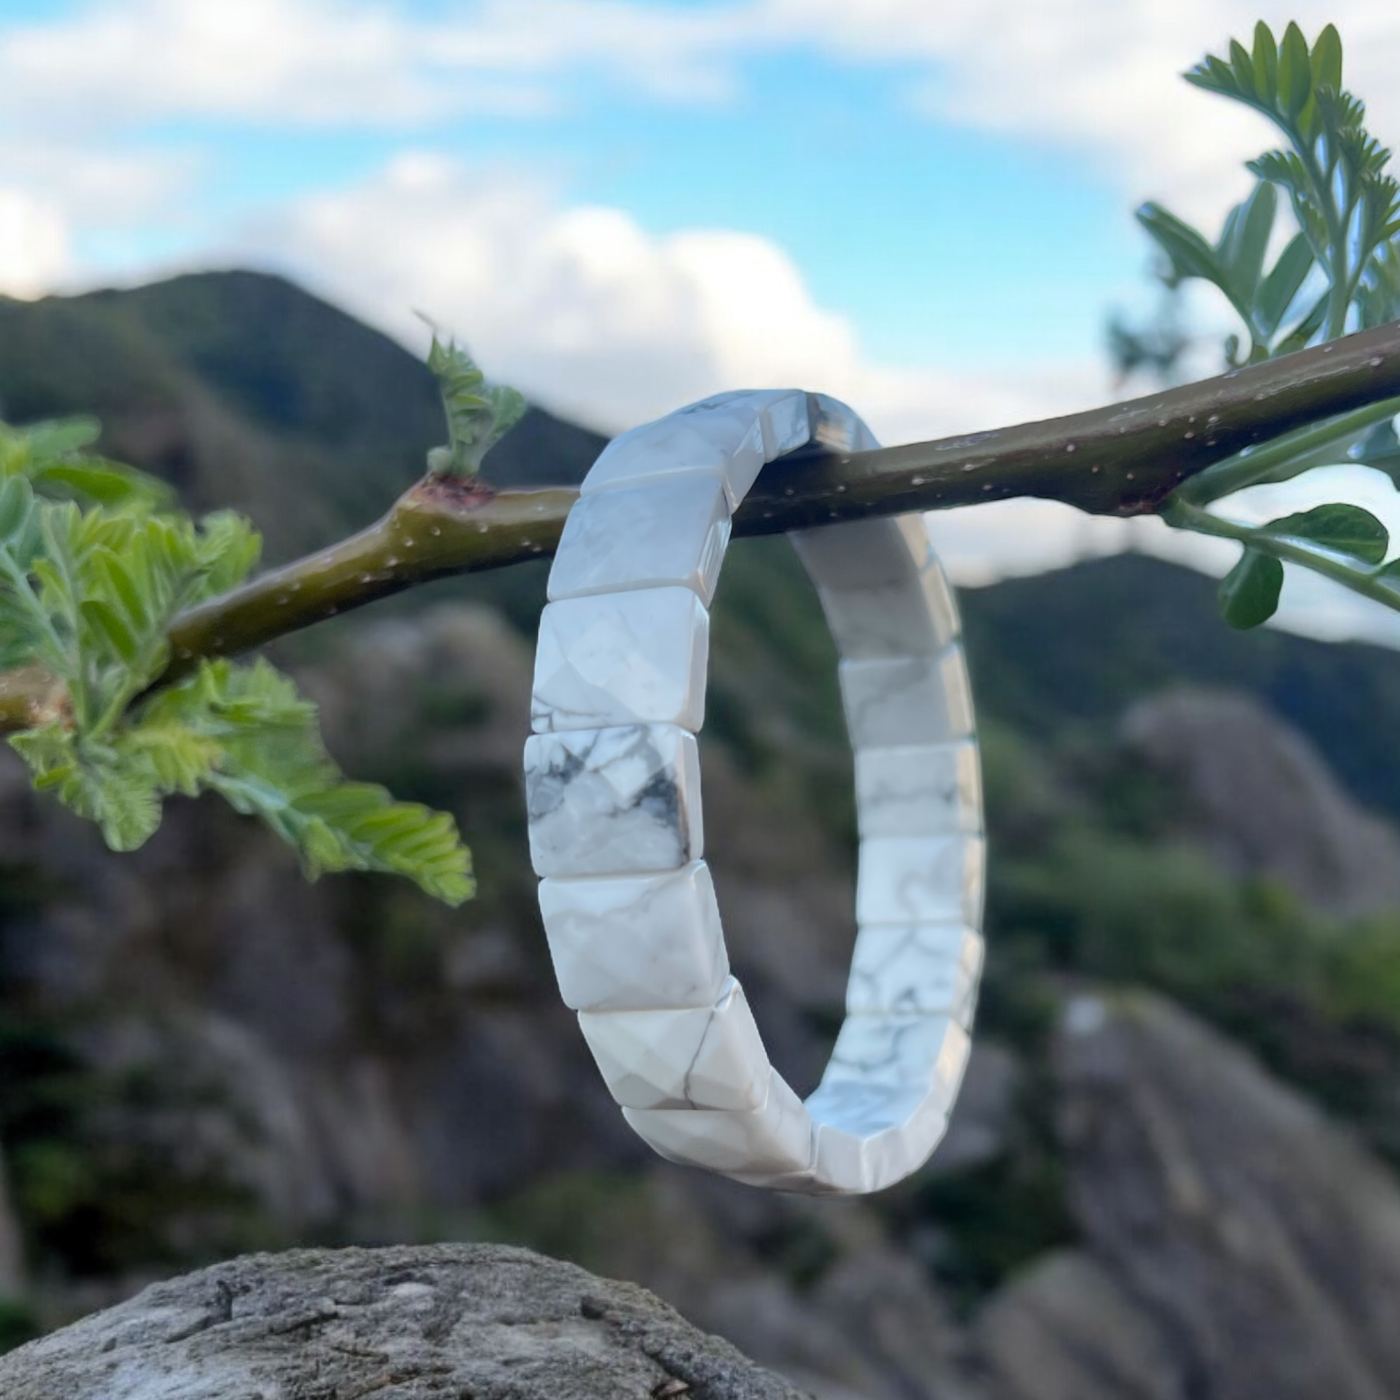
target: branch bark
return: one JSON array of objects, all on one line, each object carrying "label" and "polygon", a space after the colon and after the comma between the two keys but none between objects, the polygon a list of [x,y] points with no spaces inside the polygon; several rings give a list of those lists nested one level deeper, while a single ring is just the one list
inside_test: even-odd
[{"label": "branch bark", "polygon": [[[1397,322],[1221,376],[1091,411],[1019,426],[853,455],[806,449],[763,473],[735,516],[735,535],[762,535],[868,516],[932,510],[1025,496],[1057,500],[1094,514],[1127,516],[1157,512],[1177,486],[1228,456],[1312,422],[1400,395],[1400,326]],[[440,577],[504,566],[553,554],[576,490],[496,490],[483,481],[429,477],[409,490],[379,522],[346,540],[273,571],[176,619],[171,631],[171,663],[160,684],[186,674],[201,658],[243,652],[347,610]],[[53,680],[31,672],[0,676],[0,733],[33,725],[54,705]]]}]

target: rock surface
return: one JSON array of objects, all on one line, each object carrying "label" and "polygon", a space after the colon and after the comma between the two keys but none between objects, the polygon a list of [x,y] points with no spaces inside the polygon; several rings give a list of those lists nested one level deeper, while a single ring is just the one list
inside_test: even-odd
[{"label": "rock surface", "polygon": [[333,1400],[462,1400],[664,1400],[689,1394],[699,1400],[799,1400],[799,1391],[746,1359],[730,1344],[700,1331],[643,1288],[597,1278],[580,1268],[503,1246],[444,1245],[249,1256],[149,1288],[134,1298],[0,1358],[0,1392],[9,1400]]},{"label": "rock surface", "polygon": [[1113,999],[1083,996],[1070,1004],[1058,1050],[1061,1133],[1068,1154],[1072,1200],[1086,1242],[1083,1250],[1043,1260],[985,1309],[977,1328],[981,1360],[995,1379],[993,1393],[1011,1400],[1178,1400],[1205,1395],[1214,1400],[1378,1400],[1400,1393],[1400,1194],[1390,1173],[1295,1093],[1280,1085],[1228,1041],[1163,1000],[1137,995]]},{"label": "rock surface", "polygon": [[1229,873],[1274,875],[1315,907],[1347,915],[1400,906],[1400,833],[1367,811],[1344,791],[1310,741],[1278,715],[1246,694],[1180,687],[1134,705],[1123,719],[1123,736],[1155,767],[1182,785],[1205,818],[1195,835]]}]

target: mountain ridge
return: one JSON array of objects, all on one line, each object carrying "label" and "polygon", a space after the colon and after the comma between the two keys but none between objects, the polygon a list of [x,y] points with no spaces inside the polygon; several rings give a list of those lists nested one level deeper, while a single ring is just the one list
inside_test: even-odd
[{"label": "mountain ridge", "polygon": [[[91,411],[104,421],[103,447],[171,480],[195,510],[230,504],[247,512],[267,535],[269,561],[332,542],[377,517],[420,472],[426,451],[444,435],[437,388],[426,367],[395,341],[284,279],[259,272],[193,273],[142,287],[22,302],[0,297],[0,407],[19,421]],[[1108,726],[1136,699],[1170,681],[1242,689],[1263,700],[1313,740],[1354,796],[1400,820],[1400,751],[1375,736],[1400,730],[1400,655],[1370,644],[1321,642],[1268,629],[1242,634],[1224,627],[1215,614],[1212,580],[1146,556],[1121,555],[960,593],[978,703],[984,714],[1042,741]],[[717,662],[730,650],[761,669],[768,653],[815,676],[833,657],[813,592],[781,541],[738,541],[726,566],[717,613]],[[502,486],[578,482],[606,440],[534,408],[486,459],[485,475]],[[490,601],[529,634],[543,600],[543,567],[527,565],[435,586],[438,592]],[[823,737],[840,736],[834,682],[815,679],[812,723]],[[727,695],[721,682],[712,709],[718,724],[746,695]]]}]

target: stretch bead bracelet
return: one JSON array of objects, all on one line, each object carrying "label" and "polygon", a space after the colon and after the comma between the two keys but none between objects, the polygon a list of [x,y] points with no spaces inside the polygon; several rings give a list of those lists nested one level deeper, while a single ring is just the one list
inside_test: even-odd
[{"label": "stretch bead bracelet", "polygon": [[840,682],[854,757],[860,848],[856,903],[858,929],[843,1024],[821,1084],[804,1103],[771,1066],[739,981],[731,975],[703,844],[696,733],[703,722],[710,606],[734,511],[766,462],[812,441],[849,453],[878,445],[855,413],[827,396],[777,390],[718,395],[620,436],[605,449],[587,476],[561,536],[541,620],[525,764],[530,844],[547,936],[561,990],[625,1119],[661,1156],[772,1189],[858,1194],[886,1188],[921,1166],[942,1137],[966,1062],[982,954],[983,841],[979,767],[970,695],[953,600],[919,517],[861,519],[790,534],[817,589],[841,656]]}]

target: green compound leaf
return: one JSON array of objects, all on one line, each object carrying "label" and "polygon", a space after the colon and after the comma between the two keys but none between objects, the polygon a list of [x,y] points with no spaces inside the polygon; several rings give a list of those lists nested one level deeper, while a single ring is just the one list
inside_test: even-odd
[{"label": "green compound leaf", "polygon": [[1276,612],[1283,580],[1283,565],[1275,558],[1247,546],[1242,557],[1221,582],[1216,599],[1222,619],[1232,627],[1243,630],[1255,627],[1268,620]]},{"label": "green compound leaf", "polygon": [[100,598],[87,598],[80,602],[79,611],[93,634],[103,642],[117,660],[133,668],[140,664],[143,640],[128,624],[114,606]]},{"label": "green compound leaf", "polygon": [[1306,512],[1290,515],[1271,522],[1263,528],[1269,535],[1298,538],[1335,552],[1352,556],[1374,566],[1385,558],[1389,542],[1387,529],[1373,514],[1357,506],[1338,503],[1320,506]]},{"label": "green compound leaf", "polygon": [[1218,249],[1218,255],[1228,278],[1232,298],[1247,307],[1257,294],[1266,250],[1276,217],[1277,197],[1274,185],[1261,180],[1247,199],[1235,208],[1227,218]]},{"label": "green compound leaf", "polygon": [[1257,92],[1271,103],[1277,91],[1278,46],[1272,32],[1264,22],[1260,21],[1255,26],[1252,54],[1252,65],[1256,80]]},{"label": "green compound leaf", "polygon": [[[309,875],[356,868],[406,875],[431,895],[455,905],[473,894],[470,858],[449,815],[395,799],[378,785],[346,782],[320,741],[316,708],[270,665],[211,662],[171,689],[137,700],[166,667],[170,624],[180,610],[235,588],[257,564],[261,538],[236,512],[220,511],[199,521],[165,510],[169,495],[139,474],[82,453],[98,436],[94,422],[77,420],[15,431],[0,423],[0,664],[7,668],[39,661],[67,685],[68,709],[62,717],[12,736],[9,742],[29,768],[34,784],[98,826],[112,850],[133,851],[158,829],[165,797],[218,791],[239,811],[257,816],[297,849]],[[524,409],[515,391],[488,386],[466,355],[434,346],[452,426],[454,459],[473,469],[487,449]]]},{"label": "green compound leaf", "polygon": [[87,744],[58,721],[10,736],[10,743],[29,767],[38,791],[51,791],[75,813],[98,824],[110,849],[127,852],[142,846],[158,828],[162,814],[157,786],[144,766],[124,763],[119,752],[109,746]]},{"label": "green compound leaf", "polygon": [[483,372],[467,352],[451,343],[443,344],[434,336],[427,366],[438,380],[448,424],[450,441],[447,447],[433,449],[427,462],[431,471],[437,475],[474,476],[489,449],[519,421],[527,406],[522,394],[510,387],[488,384]]},{"label": "green compound leaf", "polygon": [[123,757],[148,770],[152,780],[162,795],[179,794],[190,797],[196,796],[202,786],[208,784],[217,766],[223,760],[223,752],[216,740],[182,724],[148,719],[124,728],[114,745]]},{"label": "green compound leaf", "polygon": [[1295,22],[1289,22],[1279,52],[1277,71],[1277,105],[1284,116],[1294,118],[1301,114],[1311,95],[1313,80],[1309,51],[1305,38]]},{"label": "green compound leaf", "polygon": [[205,663],[192,679],[154,698],[143,711],[144,723],[181,727],[217,743],[221,758],[200,781],[223,796],[240,812],[258,816],[300,853],[306,873],[313,879],[327,871],[366,870],[406,875],[432,896],[456,906],[474,893],[469,853],[461,843],[452,817],[417,804],[399,802],[378,785],[347,782],[326,752],[318,732],[316,706],[299,695],[293,683],[263,660],[242,668],[221,660]]}]

